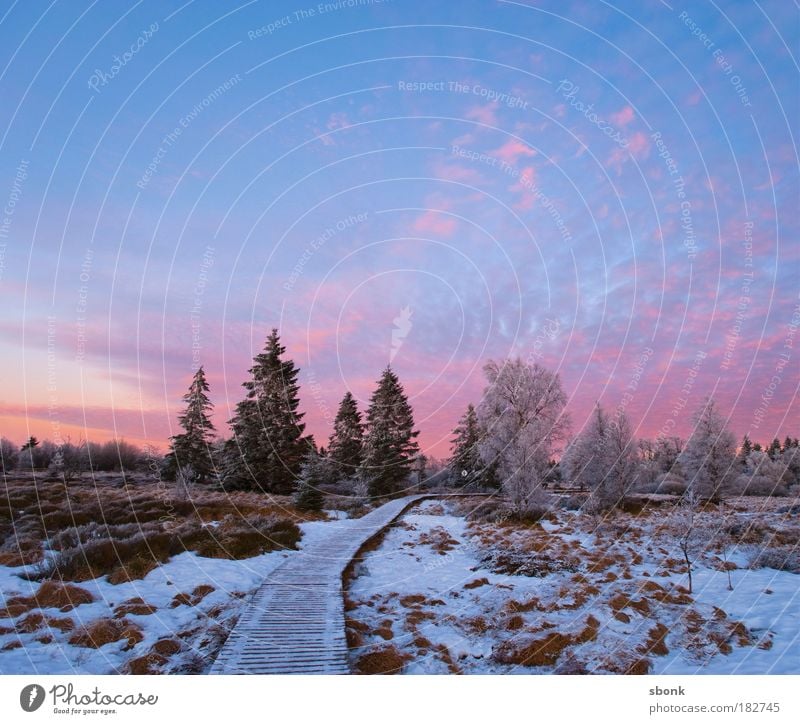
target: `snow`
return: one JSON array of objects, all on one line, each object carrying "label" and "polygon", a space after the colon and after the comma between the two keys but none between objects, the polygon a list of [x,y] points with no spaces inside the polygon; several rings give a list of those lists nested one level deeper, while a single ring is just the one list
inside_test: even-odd
[{"label": "snow", "polygon": [[[651,529],[661,517],[659,513],[643,524],[644,543],[629,543],[624,535],[588,533],[588,517],[572,511],[558,511],[556,520],[541,521],[541,531],[567,544],[571,553],[581,558],[580,570],[599,591],[582,600],[574,571],[555,571],[538,578],[493,572],[484,561],[486,549],[476,533],[487,529],[497,534],[497,526],[470,527],[465,519],[453,514],[451,505],[427,500],[410,511],[387,533],[381,546],[367,556],[357,569],[348,594],[359,606],[348,613],[364,636],[361,645],[350,652],[354,667],[362,654],[390,645],[410,656],[403,671],[412,674],[448,673],[452,669],[436,649],[443,644],[462,673],[552,673],[554,666],[524,666],[497,663],[492,656],[501,643],[553,631],[578,636],[592,615],[599,623],[597,636],[568,648],[599,671],[608,670],[605,663],[642,647],[657,622],[669,628],[667,655],[649,654],[651,673],[688,674],[775,674],[800,672],[800,643],[797,623],[800,619],[800,580],[796,574],[769,569],[747,570],[747,550],[728,550],[727,560],[740,566],[731,572],[734,590],[728,592],[728,575],[697,562],[694,572],[694,603],[661,605],[650,597],[651,612],[624,609],[631,621],[618,620],[608,602],[619,590],[641,597],[641,586],[651,582],[676,595],[687,582],[686,574],[667,569],[663,560],[675,553]],[[689,647],[684,616],[692,610],[714,625],[732,625],[739,620],[748,628],[753,644],[739,645],[733,636],[730,653],[724,655],[706,639],[701,654]],[[539,607],[518,612],[524,622],[518,630],[508,631],[509,601],[524,603],[536,597]],[[531,529],[504,529],[500,550],[523,548]],[[618,562],[591,574],[588,555],[618,555],[626,559],[625,565]],[[444,535],[456,543],[443,553],[425,542]],[[728,617],[721,622],[714,618],[714,606],[724,611]],[[422,603],[402,602],[407,596],[420,596]],[[633,552],[642,553],[641,563],[631,562]],[[417,610],[424,620],[408,622]],[[386,620],[391,622],[391,635],[385,635]],[[429,645],[419,645],[419,637],[428,640]],[[486,584],[471,587],[482,578]]]},{"label": "snow", "polygon": [[[233,604],[238,607],[260,584],[263,579],[292,553],[277,551],[244,560],[234,560],[203,558],[191,552],[182,553],[151,572],[144,579],[115,585],[102,578],[75,584],[88,591],[96,598],[94,602],[80,605],[68,613],[62,613],[56,609],[42,609],[43,614],[62,619],[69,616],[75,623],[75,630],[96,620],[109,617],[120,603],[138,597],[159,610],[151,615],[126,614],[126,618],[141,628],[145,639],[130,651],[123,651],[126,641],[110,643],[96,650],[69,644],[67,640],[75,633],[45,628],[30,634],[13,632],[0,636],[0,648],[18,639],[22,647],[0,652],[0,674],[38,673],[43,674],[105,674],[118,672],[125,662],[143,654],[158,640],[197,627],[204,629],[216,622],[207,615],[215,607],[232,608],[228,615],[234,612]],[[16,576],[22,569],[0,566],[0,589],[3,599],[16,595],[31,595],[39,585],[25,581]],[[177,593],[191,593],[198,585],[210,585],[215,589],[194,606],[187,605],[169,606]],[[13,622],[21,620],[28,614],[23,614],[14,620],[0,619],[0,626],[13,627]],[[46,633],[53,637],[53,643],[43,643],[36,640]]]}]

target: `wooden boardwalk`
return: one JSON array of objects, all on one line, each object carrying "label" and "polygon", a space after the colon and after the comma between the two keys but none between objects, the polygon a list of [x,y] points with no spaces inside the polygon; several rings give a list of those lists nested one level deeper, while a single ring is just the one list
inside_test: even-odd
[{"label": "wooden boardwalk", "polygon": [[364,516],[336,529],[290,558],[271,573],[258,590],[231,633],[210,670],[211,674],[348,674],[342,582],[343,572],[365,542],[389,525],[414,503],[431,496],[422,494],[392,500]]}]

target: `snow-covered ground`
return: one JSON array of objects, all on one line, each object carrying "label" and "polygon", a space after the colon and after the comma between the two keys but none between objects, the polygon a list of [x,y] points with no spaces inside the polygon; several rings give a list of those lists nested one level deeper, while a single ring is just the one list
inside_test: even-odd
[{"label": "snow-covered ground", "polygon": [[[300,555],[304,547],[326,535],[336,526],[349,525],[338,513],[335,520],[300,523],[303,534],[299,551],[275,551],[244,560],[204,558],[191,552],[182,553],[152,571],[144,579],[113,585],[105,577],[75,584],[94,599],[65,612],[55,608],[32,608],[12,617],[0,618],[0,674],[38,673],[43,674],[106,674],[129,671],[131,662],[141,659],[140,665],[147,666],[148,655],[154,667],[162,671],[206,671],[244,604],[269,573],[291,556]],[[133,647],[128,635],[95,648],[69,642],[86,627],[108,620],[130,623],[136,631]],[[0,609],[16,597],[32,597],[41,584],[24,580],[19,576],[26,568],[0,566]],[[31,617],[44,616],[39,626]],[[96,642],[103,632],[94,636]]]},{"label": "snow-covered ground", "polygon": [[[540,526],[523,527],[471,524],[454,513],[453,504],[428,500],[406,515],[386,536],[380,547],[366,556],[349,588],[348,625],[353,666],[367,673],[401,666],[404,673],[645,673],[800,673],[800,576],[771,569],[750,570],[742,567],[731,572],[734,591],[728,591],[727,573],[707,567],[707,559],[695,567],[693,596],[688,594],[686,572],[674,549],[652,529],[663,515],[621,518],[593,532],[589,516],[561,510]],[[524,561],[532,562],[526,576],[513,572]],[[729,560],[744,567],[742,551],[731,553]]]}]

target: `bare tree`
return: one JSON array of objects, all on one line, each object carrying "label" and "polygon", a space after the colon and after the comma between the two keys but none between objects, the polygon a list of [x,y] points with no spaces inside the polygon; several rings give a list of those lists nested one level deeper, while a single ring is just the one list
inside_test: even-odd
[{"label": "bare tree", "polygon": [[692,563],[696,556],[701,537],[698,525],[698,517],[699,499],[696,493],[690,490],[684,497],[679,505],[672,522],[677,544],[681,551],[687,566],[689,594],[693,593]]}]

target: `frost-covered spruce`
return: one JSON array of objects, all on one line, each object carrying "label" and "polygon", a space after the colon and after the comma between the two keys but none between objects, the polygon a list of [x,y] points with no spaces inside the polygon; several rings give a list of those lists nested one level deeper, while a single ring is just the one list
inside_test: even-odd
[{"label": "frost-covered spruce", "polygon": [[211,445],[213,441],[214,427],[211,418],[213,407],[208,395],[209,387],[202,365],[195,374],[187,392],[182,398],[186,405],[184,412],[179,417],[179,423],[184,432],[170,438],[170,462],[177,471],[192,469],[197,482],[203,482],[212,474],[214,467],[211,452]]},{"label": "frost-covered spruce", "polygon": [[303,466],[295,494],[295,506],[301,510],[318,511],[322,509],[324,501],[324,495],[320,487],[325,481],[324,467],[316,451],[312,451],[307,457]]},{"label": "frost-covered spruce", "polygon": [[413,412],[398,377],[391,368],[387,366],[371,399],[367,415],[367,428],[359,477],[366,483],[370,498],[375,498],[395,494],[408,478],[419,450],[416,438],[419,433],[414,428]]},{"label": "frost-covered spruce", "polygon": [[357,403],[352,393],[348,391],[340,403],[333,427],[333,431],[329,439],[327,458],[329,462],[328,468],[336,481],[352,478],[358,470],[363,460],[364,427]]},{"label": "frost-covered spruce", "polygon": [[282,359],[286,348],[281,345],[277,329],[273,329],[267,340],[264,351],[255,357],[253,367],[249,370],[251,378],[243,384],[248,394],[237,406],[235,415],[230,422],[233,432],[233,439],[228,446],[222,483],[228,489],[256,489],[279,494],[290,494],[293,490],[304,459],[313,445],[312,437],[304,435],[305,425],[302,421],[303,414],[298,412],[299,400],[298,369],[291,360]]},{"label": "frost-covered spruce", "polygon": [[452,483],[456,486],[465,486],[471,484],[481,485],[486,482],[486,467],[481,459],[479,447],[481,436],[480,426],[475,408],[472,404],[469,404],[466,411],[459,421],[453,432],[450,466],[452,473]]}]

